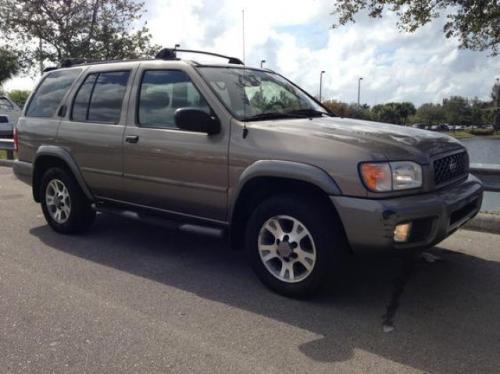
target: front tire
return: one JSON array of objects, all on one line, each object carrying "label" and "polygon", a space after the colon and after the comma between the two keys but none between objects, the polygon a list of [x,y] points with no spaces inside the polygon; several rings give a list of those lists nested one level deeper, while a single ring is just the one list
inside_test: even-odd
[{"label": "front tire", "polygon": [[260,280],[267,286],[276,292],[291,297],[307,297],[313,295],[329,279],[329,275],[336,273],[346,249],[346,243],[342,225],[331,207],[325,205],[322,201],[314,199],[307,199],[299,195],[283,195],[273,197],[261,203],[254,211],[248,223],[246,237],[246,244],[252,267]]},{"label": "front tire", "polygon": [[74,178],[69,172],[62,168],[56,167],[47,170],[44,174],[41,181],[40,198],[43,213],[48,224],[57,232],[64,234],[76,234],[85,231],[92,225],[96,214],[91,205]]}]

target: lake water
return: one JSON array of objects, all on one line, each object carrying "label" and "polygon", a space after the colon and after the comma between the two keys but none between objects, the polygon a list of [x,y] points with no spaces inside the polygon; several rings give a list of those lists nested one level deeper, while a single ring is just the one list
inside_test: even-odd
[{"label": "lake water", "polygon": [[[470,157],[472,163],[481,163],[500,164],[500,139],[490,139],[483,137],[474,137],[476,138],[465,139],[461,141],[469,151]],[[482,207],[482,210],[489,211],[500,212],[500,193],[489,192],[485,194]]]}]

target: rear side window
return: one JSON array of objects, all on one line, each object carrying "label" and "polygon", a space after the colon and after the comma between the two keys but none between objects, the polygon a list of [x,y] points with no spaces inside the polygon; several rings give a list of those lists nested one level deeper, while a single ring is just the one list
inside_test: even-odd
[{"label": "rear side window", "polygon": [[129,71],[122,71],[120,72],[113,72],[97,73],[88,75],[76,94],[72,109],[72,120],[85,122],[83,121],[102,123],[118,123],[120,118],[123,101],[130,73]]},{"label": "rear side window", "polygon": [[51,72],[46,76],[38,87],[27,109],[26,116],[31,117],[52,117],[55,113],[65,95],[73,83],[80,73],[82,69],[71,69]]},{"label": "rear side window", "polygon": [[197,108],[210,113],[210,109],[206,101],[201,95],[185,72],[172,70],[170,71],[164,70],[160,71],[156,70],[152,71],[145,71],[142,80],[140,89],[138,111],[138,122],[142,127],[163,128],[176,128],[174,117],[177,109],[186,107]]}]

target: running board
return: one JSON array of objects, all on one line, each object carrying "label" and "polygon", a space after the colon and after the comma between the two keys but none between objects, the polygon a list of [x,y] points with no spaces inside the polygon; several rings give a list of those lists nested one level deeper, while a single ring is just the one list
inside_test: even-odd
[{"label": "running board", "polygon": [[226,229],[211,226],[181,222],[161,217],[145,214],[140,214],[134,211],[130,210],[116,208],[111,206],[93,205],[93,207],[96,211],[120,216],[129,219],[142,222],[156,226],[163,227],[172,230],[176,230],[187,233],[191,233],[219,238],[223,238],[225,235]]}]

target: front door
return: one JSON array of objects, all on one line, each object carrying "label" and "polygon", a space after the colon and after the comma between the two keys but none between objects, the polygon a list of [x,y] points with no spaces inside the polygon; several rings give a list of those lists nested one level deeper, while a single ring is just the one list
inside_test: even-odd
[{"label": "front door", "polygon": [[132,92],[130,109],[135,112],[130,117],[125,131],[124,154],[124,180],[129,202],[166,211],[218,221],[224,221],[226,212],[228,145],[229,137],[228,125],[220,116],[222,131],[215,135],[180,130],[176,127],[174,119],[175,111],[179,108],[189,107],[201,109],[215,115],[210,106],[187,72],[181,68],[177,69],[161,69],[145,64],[137,76],[136,93]]}]

